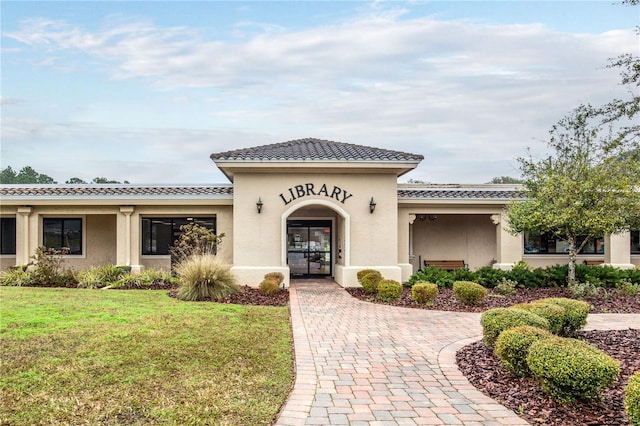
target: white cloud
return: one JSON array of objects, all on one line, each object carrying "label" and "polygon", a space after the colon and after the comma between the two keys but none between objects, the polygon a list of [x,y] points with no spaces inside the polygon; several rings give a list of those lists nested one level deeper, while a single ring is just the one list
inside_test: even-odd
[{"label": "white cloud", "polygon": [[[171,159],[197,164],[196,154],[208,162],[208,154],[217,150],[212,136],[224,138],[223,149],[309,136],[394,148],[424,154],[427,158],[415,174],[429,181],[486,181],[496,175],[513,174],[514,157],[543,137],[551,125],[581,102],[602,103],[621,92],[617,71],[605,69],[607,58],[637,49],[637,39],[632,30],[592,34],[561,33],[540,25],[490,25],[465,21],[440,21],[430,17],[406,19],[400,11],[380,11],[374,6],[369,14],[331,25],[295,31],[265,23],[243,22],[236,27],[235,39],[208,40],[201,31],[184,27],[160,27],[152,22],[110,18],[102,28],[87,28],[71,23],[40,18],[23,21],[21,28],[6,35],[41,53],[40,66],[58,66],[64,54],[87,56],[113,79],[136,79],[151,87],[178,91],[184,88],[216,89],[209,102],[201,104],[203,118],[215,117],[225,124],[222,134],[217,130],[190,133],[184,130],[132,133],[116,126],[93,136],[99,140],[131,138],[145,148],[136,152],[136,157],[165,164],[158,150],[170,151],[190,140],[194,148]],[[52,130],[52,126],[11,122],[3,124],[3,132],[12,140],[53,131],[57,138],[75,140],[70,131]],[[172,98],[188,104],[192,96],[176,93]],[[154,178],[151,168],[139,178]],[[153,148],[144,137],[158,142]]]}]

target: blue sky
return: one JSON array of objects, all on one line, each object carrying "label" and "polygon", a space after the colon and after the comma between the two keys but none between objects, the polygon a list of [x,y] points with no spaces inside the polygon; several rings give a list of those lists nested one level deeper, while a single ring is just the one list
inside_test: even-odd
[{"label": "blue sky", "polygon": [[213,152],[311,137],[382,147],[422,154],[426,158],[416,170],[403,177],[439,183],[483,183],[495,176],[518,174],[516,158],[531,148],[533,153],[543,155],[549,127],[581,103],[603,104],[615,96],[627,96],[616,70],[606,69],[607,59],[623,53],[640,54],[634,28],[640,21],[639,8],[602,1],[578,2],[438,2],[412,1],[182,2],[5,1],[0,2],[2,37],[2,132],[0,166],[17,169],[29,165],[61,182],[73,176],[88,180],[100,176],[137,183],[222,183],[225,179],[208,157]]}]

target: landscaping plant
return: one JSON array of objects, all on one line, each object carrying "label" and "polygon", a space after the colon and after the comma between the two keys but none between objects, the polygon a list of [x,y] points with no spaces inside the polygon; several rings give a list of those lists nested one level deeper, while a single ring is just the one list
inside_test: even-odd
[{"label": "landscaping plant", "polygon": [[512,308],[495,308],[483,312],[481,316],[481,324],[483,328],[483,340],[486,346],[493,348],[497,339],[501,332],[513,327],[527,325],[537,327],[545,330],[549,330],[549,322],[545,319],[531,312],[520,309]]},{"label": "landscaping plant", "polygon": [[543,389],[555,400],[564,403],[570,403],[580,398],[594,399],[599,397],[601,391],[610,386],[617,380],[620,370],[620,363],[600,350],[583,341],[577,339],[556,337],[537,341],[531,344],[527,358],[527,364],[534,377],[540,381]]},{"label": "landscaping plant", "polygon": [[625,410],[629,419],[634,426],[640,426],[640,370],[630,376],[628,383],[625,389],[624,398],[624,402]]},{"label": "landscaping plant", "polygon": [[366,293],[373,294],[377,293],[378,289],[378,285],[383,278],[380,272],[376,271],[372,271],[362,277],[361,285]]},{"label": "landscaping plant", "polygon": [[211,299],[212,300],[218,300],[235,293],[239,291],[239,287],[236,285],[235,278],[232,274],[229,266],[224,264],[211,253],[193,255],[185,259],[176,266],[176,273],[180,284],[177,294],[177,298],[183,300],[191,301]]},{"label": "landscaping plant", "polygon": [[437,284],[432,283],[420,282],[416,282],[411,289],[412,298],[418,303],[423,304],[432,304],[436,297],[438,293],[438,288]]},{"label": "landscaping plant", "polygon": [[403,287],[402,284],[394,280],[383,280],[378,283],[377,289],[378,295],[383,301],[389,301],[401,299]]},{"label": "landscaping plant", "polygon": [[487,294],[488,290],[479,284],[474,282],[466,281],[457,281],[453,283],[453,291],[456,298],[460,303],[467,305],[473,305],[481,303],[484,298]]},{"label": "landscaping plant", "polygon": [[500,333],[496,341],[494,350],[495,354],[500,360],[507,370],[518,376],[530,376],[530,371],[526,361],[529,351],[530,346],[537,341],[553,337],[553,334],[546,330],[537,327],[529,326],[518,326],[506,330]]}]

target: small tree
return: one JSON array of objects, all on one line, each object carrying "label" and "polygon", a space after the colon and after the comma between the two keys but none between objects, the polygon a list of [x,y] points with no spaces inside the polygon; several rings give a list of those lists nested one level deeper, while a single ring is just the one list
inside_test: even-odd
[{"label": "small tree", "polygon": [[171,261],[171,267],[173,271],[175,266],[183,260],[193,255],[215,254],[224,234],[217,235],[210,229],[195,223],[190,223],[179,227],[182,233],[169,250]]},{"label": "small tree", "polygon": [[518,159],[524,181],[524,200],[512,202],[508,209],[510,232],[517,233],[525,231],[548,232],[568,242],[569,266],[568,279],[570,284],[574,284],[577,255],[589,239],[622,232],[633,226],[640,213],[640,163],[636,158],[637,142],[632,138],[622,138],[610,124],[603,121],[598,111],[590,106],[583,105],[561,120],[551,130],[548,144],[554,155],[539,161],[531,157]]}]

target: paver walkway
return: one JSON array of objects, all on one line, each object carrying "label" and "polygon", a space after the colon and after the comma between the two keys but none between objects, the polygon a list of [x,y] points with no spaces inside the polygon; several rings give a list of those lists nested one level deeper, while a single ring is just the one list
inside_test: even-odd
[{"label": "paver walkway", "polygon": [[[296,361],[296,379],[294,388],[276,423],[281,426],[310,425],[522,425],[529,424],[510,410],[475,389],[455,366],[455,352],[460,348],[481,338],[480,314],[430,311],[392,307],[362,302],[354,298],[331,280],[293,281],[290,290],[290,302]],[[629,328],[634,322],[640,327],[640,315],[601,315],[589,328]]]}]

